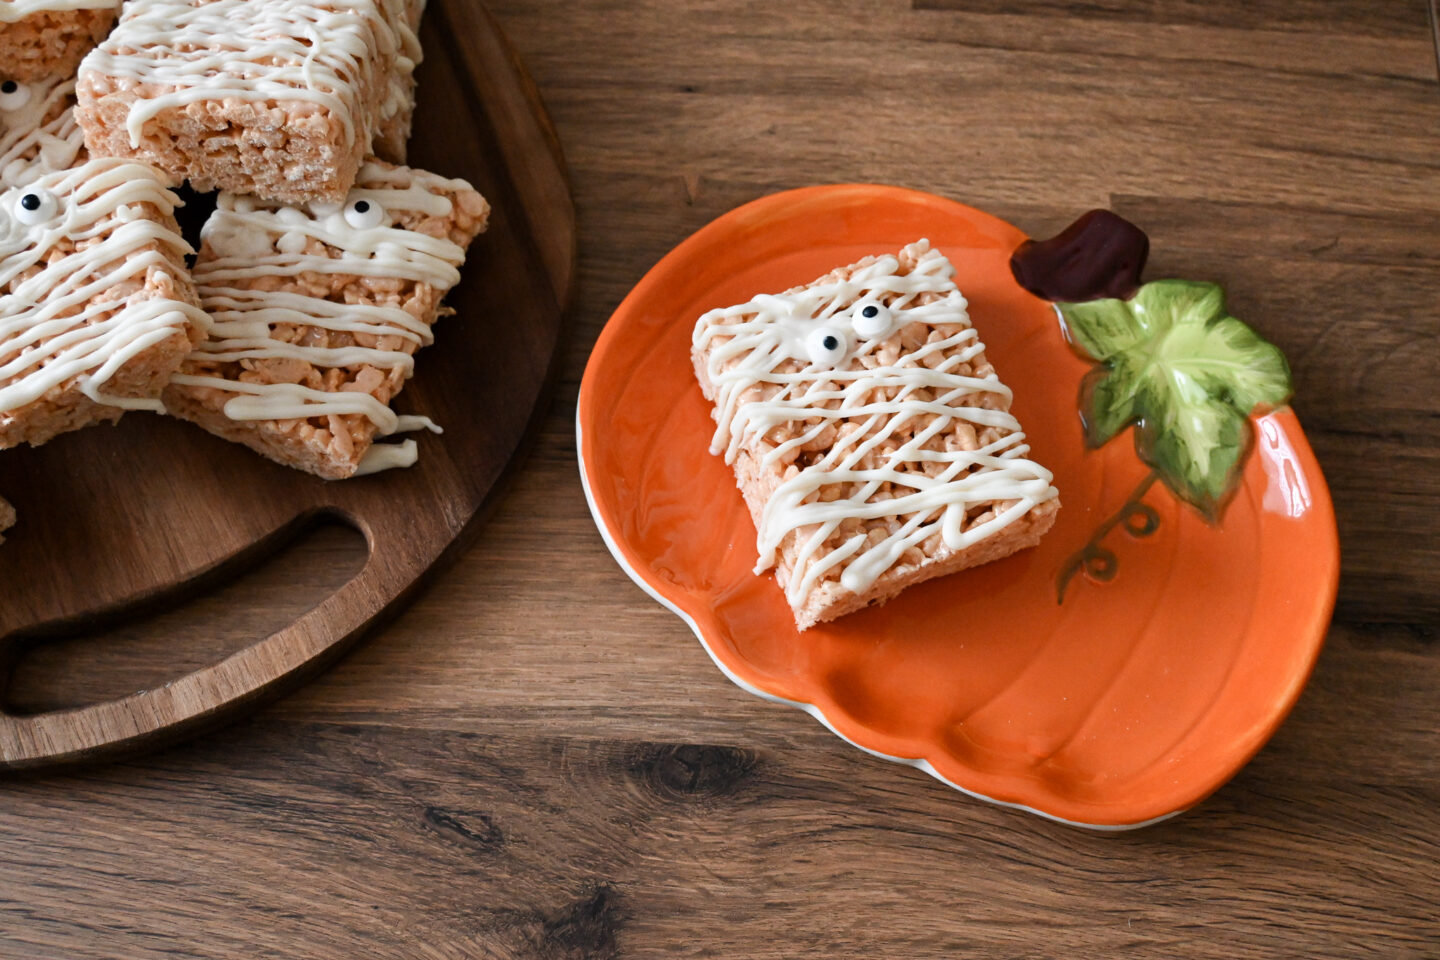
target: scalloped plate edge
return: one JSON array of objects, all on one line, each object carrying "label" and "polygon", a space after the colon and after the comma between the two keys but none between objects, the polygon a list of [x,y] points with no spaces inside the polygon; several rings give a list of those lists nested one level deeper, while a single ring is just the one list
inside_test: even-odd
[{"label": "scalloped plate edge", "polygon": [[729,680],[747,693],[764,700],[796,708],[810,715],[837,737],[853,747],[875,757],[918,769],[958,792],[996,806],[1020,811],[1062,824],[1107,833],[1134,830],[1167,820],[1189,809],[1184,807],[1142,821],[1120,824],[1097,824],[1068,819],[1025,804],[1002,800],[971,790],[945,777],[926,759],[894,756],[869,748],[841,734],[820,708],[813,703],[781,697],[753,685],[735,673],[718,657],[695,620],[683,609],[664,595],[631,565],[604,520],[593,495],[584,456],[580,406],[576,405],[576,451],[580,477],[588,508],[605,545],[617,563],[636,585],[656,601],[676,615],[688,626],[712,661]]}]

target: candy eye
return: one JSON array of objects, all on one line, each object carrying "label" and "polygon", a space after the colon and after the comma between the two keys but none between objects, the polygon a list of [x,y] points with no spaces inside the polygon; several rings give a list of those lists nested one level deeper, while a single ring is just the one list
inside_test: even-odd
[{"label": "candy eye", "polygon": [[806,339],[806,349],[810,360],[817,366],[832,366],[840,362],[847,355],[848,345],[842,332],[830,327],[819,327],[809,333]]},{"label": "candy eye", "polygon": [[23,224],[33,225],[45,222],[53,218],[58,210],[58,201],[49,191],[36,187],[31,187],[23,191],[15,202],[13,210],[15,218]]},{"label": "candy eye", "polygon": [[344,218],[349,225],[356,229],[367,229],[382,226],[385,221],[385,211],[380,205],[372,201],[363,199],[357,199],[346,205],[344,212]]},{"label": "candy eye", "polygon": [[14,111],[22,108],[30,101],[32,94],[30,87],[13,80],[6,80],[0,83],[0,111]]},{"label": "candy eye", "polygon": [[892,323],[892,313],[885,305],[874,302],[864,302],[853,311],[852,327],[858,335],[866,339],[878,338],[888,333]]}]

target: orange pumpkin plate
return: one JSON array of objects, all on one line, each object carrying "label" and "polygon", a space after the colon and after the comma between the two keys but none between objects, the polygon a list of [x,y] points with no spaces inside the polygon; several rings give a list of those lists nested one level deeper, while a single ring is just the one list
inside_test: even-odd
[{"label": "orange pumpkin plate", "polygon": [[[577,428],[582,477],[596,522],[618,561],[639,585],[686,620],[725,675],[752,693],[802,707],[856,747],[913,765],[973,796],[1080,825],[1115,829],[1155,822],[1198,803],[1232,776],[1271,736],[1299,696],[1324,640],[1335,596],[1340,558],[1328,489],[1293,412],[1286,408],[1252,419],[1256,439],[1220,525],[1213,526],[1159,483],[1141,488],[1150,472],[1127,437],[1087,449],[1076,403],[1088,364],[1067,346],[1053,307],[1018,287],[1007,264],[1023,233],[990,215],[937,196],[879,185],[810,187],[762,198],[718,218],[661,259],[619,306],[595,346],[580,389]],[[890,253],[923,236],[952,260],[974,324],[1029,436],[1033,459],[1053,470],[1063,506],[1041,545],[998,562],[922,583],[887,603],[799,633],[773,575],[754,575],[756,533],[728,465],[707,451],[714,425],[690,363],[691,334],[701,313],[795,286],[867,255]],[[1147,510],[1116,523],[1102,539],[1109,559],[1072,578],[1059,602],[1056,583],[1075,556],[1139,488]]]}]

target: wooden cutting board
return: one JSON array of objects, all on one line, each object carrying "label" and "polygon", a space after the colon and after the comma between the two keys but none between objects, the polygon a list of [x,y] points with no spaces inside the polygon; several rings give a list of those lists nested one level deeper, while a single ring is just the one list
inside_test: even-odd
[{"label": "wooden cutting board", "polygon": [[276,465],[179,421],[145,414],[129,414],[116,426],[80,430],[43,446],[0,453],[0,495],[13,502],[20,519],[0,548],[0,681],[8,689],[10,668],[28,644],[180,602],[252,565],[321,518],[337,518],[363,533],[369,553],[358,574],[290,625],[203,669],[114,701],[81,708],[22,716],[0,713],[0,769],[92,759],[156,746],[228,717],[315,674],[380,617],[404,601],[425,574],[459,551],[507,475],[548,392],[574,260],[574,213],[559,146],[537,93],[501,31],[477,0],[432,0],[421,30],[426,58],[419,71],[419,102],[409,161],[416,166],[470,180],[494,205],[489,230],[472,245],[461,284],[446,298],[457,314],[438,323],[436,344],[418,354],[414,378],[393,405],[401,413],[425,413],[445,428],[443,436],[421,435],[415,467],[332,483]]}]

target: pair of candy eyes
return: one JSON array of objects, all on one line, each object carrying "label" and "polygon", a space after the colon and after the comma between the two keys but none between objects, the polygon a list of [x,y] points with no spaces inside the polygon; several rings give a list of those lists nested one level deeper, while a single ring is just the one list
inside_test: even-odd
[{"label": "pair of candy eyes", "polygon": [[[340,212],[342,218],[349,227],[356,230],[367,230],[386,226],[388,222],[386,209],[380,204],[371,199],[357,198],[349,201]],[[286,208],[278,211],[278,217],[283,224],[294,226],[313,218],[328,222],[334,208],[323,209],[319,212],[312,210],[308,216],[305,211],[295,208]],[[254,207],[241,207],[247,212]]]},{"label": "pair of candy eyes", "polygon": [[[35,188],[23,192],[16,201],[13,210],[16,219],[27,226],[45,222],[53,218],[59,207],[58,200],[46,190]],[[357,229],[366,229],[381,226],[385,220],[385,211],[380,205],[366,200],[356,200],[346,205],[344,216],[350,226]]]},{"label": "pair of candy eyes", "polygon": [[[830,366],[839,363],[849,352],[848,338],[842,330],[825,324],[813,330],[806,337],[805,346],[808,357],[815,366]],[[852,314],[851,327],[860,338],[868,340],[883,336],[889,332],[892,321],[892,313],[883,304],[868,302],[855,309]]]}]

